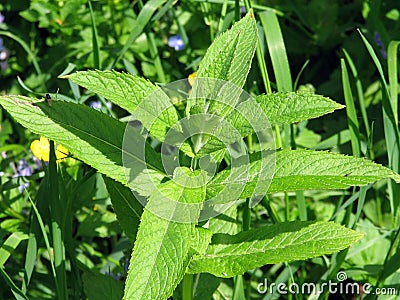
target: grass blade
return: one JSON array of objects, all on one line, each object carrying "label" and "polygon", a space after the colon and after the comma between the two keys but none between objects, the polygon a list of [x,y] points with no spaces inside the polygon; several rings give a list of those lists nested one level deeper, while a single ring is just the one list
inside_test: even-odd
[{"label": "grass blade", "polygon": [[91,1],[89,1],[89,5],[91,18],[92,32],[92,40],[94,64],[94,68],[99,69],[101,69],[100,52],[99,42],[96,25],[95,19],[92,7]]},{"label": "grass blade", "polygon": [[360,142],[360,138],[359,125],[357,117],[357,113],[355,108],[353,96],[350,85],[349,78],[346,65],[344,59],[341,59],[342,76],[342,80],[344,96],[346,105],[346,110],[348,122],[350,133],[351,142],[353,154],[358,157],[361,157]]},{"label": "grass blade", "polygon": [[151,19],[152,16],[157,9],[167,2],[167,0],[149,0],[144,6],[141,10],[136,20],[136,24],[133,27],[132,31],[125,45],[118,55],[118,56],[114,61],[107,69],[112,69],[122,58],[137,38],[142,33],[144,29]]},{"label": "grass blade", "polygon": [[0,267],[3,267],[5,263],[10,256],[13,250],[14,251],[17,247],[21,241],[25,240],[29,237],[27,235],[21,232],[14,232],[9,236],[0,248]]},{"label": "grass blade", "polygon": [[21,297],[24,299],[29,300],[24,294],[15,284],[5,271],[4,268],[5,267],[0,267],[0,273],[3,277],[7,284],[9,285],[17,300],[22,299],[18,297]]},{"label": "grass blade", "polygon": [[278,91],[283,92],[287,92],[292,91],[292,82],[288,60],[286,53],[286,50],[278,20],[273,10],[267,10],[259,14],[266,38],[270,55],[273,68],[276,80]]},{"label": "grass blade", "polygon": [[[390,87],[387,83],[381,64],[372,47],[360,31],[359,32],[364,43],[379,72],[383,85],[383,90],[384,90],[382,103],[383,105],[383,118],[385,138],[388,156],[389,166],[392,169],[396,172],[398,172],[400,168],[400,162],[399,158],[400,154],[400,135],[397,120],[397,110],[395,113],[394,108],[397,108],[397,104],[392,104],[397,101],[397,65],[397,54],[396,56],[398,46],[397,42],[392,43],[389,48],[391,58],[388,57],[388,62],[390,70]],[[393,220],[397,215],[397,211],[400,203],[400,199],[396,195],[400,194],[400,188],[391,181],[389,181],[389,197]],[[398,227],[399,220],[396,219],[393,224]]]},{"label": "grass blade", "polygon": [[36,57],[34,53],[31,50],[27,43],[19,37],[8,31],[0,31],[0,35],[6,36],[14,40],[22,46],[22,47],[32,59],[32,63],[34,67],[37,74],[41,76],[42,72]]},{"label": "grass blade", "polygon": [[[343,50],[345,57],[346,60],[349,66],[354,78],[356,82],[357,96],[359,100],[359,105],[363,120],[367,138],[369,138],[371,133],[371,131],[366,110],[364,98],[364,94],[362,84],[360,79],[358,75],[358,72],[356,68],[352,59],[346,50]],[[371,148],[370,155],[370,159],[374,159],[373,153]]]}]

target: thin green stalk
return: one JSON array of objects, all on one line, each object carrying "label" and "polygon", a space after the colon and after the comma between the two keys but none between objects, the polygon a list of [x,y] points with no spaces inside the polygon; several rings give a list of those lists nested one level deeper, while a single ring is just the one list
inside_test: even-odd
[{"label": "thin green stalk", "polygon": [[239,275],[239,276],[234,277],[234,287],[232,300],[243,300],[245,299],[244,284],[244,280],[243,276]]},{"label": "thin green stalk", "polygon": [[[396,172],[399,172],[400,168],[400,134],[398,126],[397,105],[398,92],[397,69],[397,49],[400,42],[390,42],[388,49],[389,86],[386,80],[381,63],[375,53],[373,48],[363,34],[359,31],[362,39],[380,75],[383,85],[382,99],[384,131],[387,150],[389,167]],[[398,208],[400,205],[400,198],[397,196],[400,192],[400,187],[391,180],[388,183],[389,187],[388,191],[392,217],[393,226],[397,227],[400,221],[397,217],[396,219]]]},{"label": "thin green stalk", "polygon": [[[163,69],[161,60],[158,51],[155,38],[153,32],[149,32],[145,34],[147,39],[151,58],[154,62],[159,81],[162,83],[166,83],[166,79],[164,70]],[[140,9],[142,10],[144,6],[142,0],[139,0],[138,3]]]},{"label": "thin green stalk", "polygon": [[[275,76],[278,91],[282,92],[293,91],[293,86],[289,64],[284,41],[280,26],[275,11],[271,10],[266,10],[259,14],[264,31]],[[285,124],[283,128],[284,132],[284,143],[282,146],[282,140],[280,134],[279,127],[275,125],[276,148],[287,148],[291,147],[295,150],[296,146],[294,136],[294,127],[287,124]],[[299,210],[300,220],[307,220],[307,212],[304,194],[301,190],[296,193],[297,205]],[[290,201],[288,193],[285,191],[285,202],[286,208],[285,210],[286,220],[290,220]]]},{"label": "thin green stalk", "polygon": [[182,290],[182,299],[185,300],[192,300],[193,298],[193,274],[185,274],[183,279]]},{"label": "thin green stalk", "polygon": [[[360,78],[358,76],[358,72],[350,56],[344,48],[343,50],[344,54],[351,71],[356,82],[356,87],[358,99],[365,129],[367,138],[371,135],[371,131],[366,110],[364,96],[362,85]],[[369,155],[372,160],[374,157],[373,151],[374,150],[370,149],[370,153]]]},{"label": "thin green stalk", "polygon": [[360,136],[359,125],[353,97],[350,85],[350,81],[348,75],[347,68],[344,59],[341,59],[342,76],[342,80],[344,96],[346,105],[346,110],[349,128],[350,132],[351,142],[353,155],[358,156],[356,157],[361,157],[360,142]]},{"label": "thin green stalk", "polygon": [[92,43],[93,48],[92,52],[93,52],[94,63],[94,67],[97,69],[101,69],[100,50],[100,46],[99,46],[97,30],[96,26],[95,19],[92,7],[91,1],[89,1],[89,5],[92,25]]},{"label": "thin green stalk", "polygon": [[[243,212],[243,216],[242,231],[246,231],[250,229],[251,225],[251,215],[250,198],[247,198],[246,201]],[[247,143],[248,153],[251,153],[252,151],[252,146],[253,142],[252,139],[252,135],[249,135],[247,138]]]},{"label": "thin green stalk", "polygon": [[58,189],[58,181],[56,160],[54,142],[50,140],[50,159],[48,168],[49,184],[48,188],[50,196],[51,231],[52,233],[54,257],[54,261],[56,273],[56,278],[58,285],[57,298],[61,300],[68,300],[66,268],[65,263],[64,231],[63,216],[65,211],[64,204],[60,201]]},{"label": "thin green stalk", "polygon": [[[265,61],[263,49],[262,47],[260,38],[257,39],[256,52],[257,60],[258,62],[261,75],[265,89],[267,93],[271,93],[272,91],[270,83],[267,69]],[[245,6],[247,11],[253,10],[252,9],[252,4],[250,0],[245,0]],[[239,7],[239,11],[240,10],[240,6],[236,6],[234,7]]]},{"label": "thin green stalk", "polygon": [[[388,47],[388,62],[389,92],[388,99],[383,96],[384,106],[384,120],[385,134],[389,161],[389,165],[397,174],[400,170],[400,134],[398,126],[399,122],[398,115],[398,60],[398,48],[400,44],[400,41],[391,41]],[[390,194],[392,198],[391,204],[392,210],[393,223],[395,227],[399,226],[400,222],[399,218],[395,218],[398,214],[398,210],[400,203],[399,195],[400,193],[400,186],[391,180],[389,182]],[[386,140],[390,137],[395,138],[395,140]]]},{"label": "thin green stalk", "polygon": [[281,149],[282,147],[282,141],[280,132],[280,128],[279,125],[275,125],[274,127],[275,139],[275,145],[277,149]]},{"label": "thin green stalk", "polygon": [[375,190],[376,208],[376,212],[379,226],[382,227],[383,225],[383,218],[382,211],[381,206],[382,208],[381,198],[377,190]]},{"label": "thin green stalk", "polygon": [[8,31],[0,31],[0,35],[6,36],[14,40],[22,46],[22,47],[32,59],[32,63],[34,67],[37,74],[40,75],[42,74],[39,64],[36,57],[29,47],[26,42],[19,37]]},{"label": "thin green stalk", "polygon": [[269,216],[274,224],[276,224],[282,222],[278,214],[271,204],[270,201],[267,196],[264,196],[261,203],[267,210]]},{"label": "thin green stalk", "polygon": [[186,46],[185,49],[190,50],[192,49],[189,46],[188,48],[189,39],[188,39],[186,31],[184,25],[183,27],[176,13],[176,11],[172,6],[171,10],[173,14],[174,19],[178,27],[178,31],[181,36],[181,37],[183,41]]},{"label": "thin green stalk", "polygon": [[[342,82],[344,95],[346,106],[346,110],[350,133],[353,156],[361,157],[360,135],[360,131],[358,119],[353,96],[350,84],[350,80],[348,74],[346,64],[344,59],[341,59],[342,78]],[[366,194],[368,187],[361,187],[357,204],[357,210],[354,222],[351,227],[355,228],[359,218],[360,218],[363,206],[364,206]],[[356,191],[353,189],[353,193]]]},{"label": "thin green stalk", "polygon": [[[242,275],[239,275],[235,277],[234,282],[234,293],[233,298],[234,300],[238,300],[245,299],[244,283],[244,279]],[[242,226],[242,231],[246,231],[250,230],[251,226],[251,215],[250,198],[247,198],[243,209]],[[248,152],[251,153],[253,144],[252,137],[250,134],[247,138],[247,142]]]},{"label": "thin green stalk", "polygon": [[306,202],[305,198],[304,193],[303,191],[296,191],[296,196],[299,213],[299,217],[301,221],[305,221],[308,219]]},{"label": "thin green stalk", "polygon": [[[376,287],[382,287],[384,283],[383,280],[384,280],[383,275],[384,275],[384,271],[387,270],[387,265],[389,261],[393,254],[394,250],[400,251],[399,250],[397,246],[399,242],[400,238],[400,229],[399,227],[391,242],[390,248],[389,249],[386,255],[385,260],[383,266],[380,270],[379,276],[376,285]],[[389,275],[391,274],[386,274]]]},{"label": "thin green stalk", "polygon": [[239,0],[235,0],[235,20],[236,22],[240,20],[240,9]]},{"label": "thin green stalk", "polygon": [[[50,265],[52,270],[52,274],[55,281],[56,289],[58,292],[60,289],[59,284],[57,280],[57,275],[54,260],[53,255],[51,251],[51,248],[48,236],[45,227],[44,223],[38,210],[35,204],[31,198],[28,193],[28,198],[31,204],[38,222],[41,230],[42,231],[43,239],[45,243],[48,254],[50,261]],[[48,178],[44,179],[48,181]]]},{"label": "thin green stalk", "polygon": [[164,70],[162,64],[159,54],[158,49],[156,44],[156,40],[153,32],[150,32],[146,34],[146,35],[148,42],[149,49],[151,57],[151,58],[154,62],[154,63],[158,77],[161,83],[166,83],[166,79]]},{"label": "thin green stalk", "polygon": [[117,58],[107,67],[108,70],[113,69],[122,58],[132,45],[135,41],[142,33],[147,24],[150,22],[155,11],[167,2],[169,0],[151,0],[146,2],[146,4],[142,7],[133,27],[128,39],[123,48],[118,54]]},{"label": "thin green stalk", "polygon": [[[307,212],[306,202],[303,191],[296,191],[296,197],[300,220],[305,221],[308,219]],[[292,125],[291,123],[290,128],[291,147],[294,151],[297,148],[295,140],[295,128],[293,123]]]},{"label": "thin green stalk", "polygon": [[288,193],[289,192],[284,192],[285,206],[285,221],[289,222],[291,218],[290,217],[290,199]]},{"label": "thin green stalk", "polygon": [[[3,266],[1,267],[0,268],[0,276],[1,274],[3,278],[10,287],[15,296],[17,295],[27,300],[29,299],[18,287],[12,280],[9,276],[5,271]],[[15,298],[18,299],[20,298]]]},{"label": "thin green stalk", "polygon": [[201,2],[200,4],[204,16],[204,20],[205,24],[209,26],[210,34],[210,41],[213,42],[215,37],[214,27],[213,24],[213,20],[209,7],[209,3],[203,2]]},{"label": "thin green stalk", "polygon": [[[220,20],[218,26],[218,32],[221,32],[223,27],[224,20],[226,16],[228,3],[228,0],[224,0],[224,2],[221,9],[221,15]],[[236,20],[237,22],[237,19]]]}]

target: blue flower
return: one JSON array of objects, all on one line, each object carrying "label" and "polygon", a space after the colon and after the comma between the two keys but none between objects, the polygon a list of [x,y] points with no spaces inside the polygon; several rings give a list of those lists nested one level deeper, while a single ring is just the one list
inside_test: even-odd
[{"label": "blue flower", "polygon": [[[102,105],[101,101],[97,100],[98,101],[94,101],[90,103],[90,107],[97,110],[101,109],[103,105]],[[108,107],[107,108],[111,110],[112,108],[112,103],[108,101],[104,104]]]},{"label": "blue flower", "polygon": [[[26,159],[21,159],[18,163],[16,172],[14,176],[15,177],[26,176],[30,176],[33,174],[33,170],[31,166],[27,163]],[[18,188],[20,193],[21,193],[25,190],[24,189],[28,187],[30,183],[29,182],[25,182],[27,183],[24,183]]]},{"label": "blue flower", "polygon": [[4,22],[5,19],[4,14],[3,16],[0,12],[0,24]]},{"label": "blue flower", "polygon": [[32,167],[27,163],[26,159],[21,159],[18,163],[17,170],[17,174],[20,176],[31,176],[33,173]]},{"label": "blue flower", "polygon": [[43,167],[42,160],[39,159],[35,156],[33,156],[34,169],[35,168],[37,170],[41,170]]},{"label": "blue flower", "polygon": [[381,41],[381,37],[379,33],[379,32],[375,32],[374,35],[374,40],[377,46],[380,48],[381,54],[384,59],[387,59],[387,54],[385,46],[382,40]]},{"label": "blue flower", "polygon": [[0,38],[0,51],[5,49],[3,40],[4,39]]},{"label": "blue flower", "polygon": [[101,109],[102,106],[100,101],[98,100],[96,101],[94,101],[90,103],[90,107],[96,109]]},{"label": "blue flower", "polygon": [[185,47],[185,45],[180,35],[178,34],[179,35],[175,35],[169,38],[168,42],[168,46],[175,49],[177,51],[183,50]]},{"label": "blue flower", "polygon": [[9,65],[7,61],[2,61],[4,62],[0,62],[0,69],[3,71],[9,68]]},{"label": "blue flower", "polygon": [[119,273],[115,274],[112,272],[109,271],[104,273],[106,274],[104,275],[112,277],[114,280],[120,280],[122,276],[122,274],[118,272]]},{"label": "blue flower", "polygon": [[130,262],[128,258],[125,262],[124,269],[125,273],[128,273]]}]

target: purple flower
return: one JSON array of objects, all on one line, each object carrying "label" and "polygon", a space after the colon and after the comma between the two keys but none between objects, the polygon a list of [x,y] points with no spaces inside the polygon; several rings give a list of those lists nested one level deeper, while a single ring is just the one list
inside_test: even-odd
[{"label": "purple flower", "polygon": [[381,39],[379,32],[375,32],[374,35],[374,40],[377,46],[380,48],[381,54],[384,59],[387,59],[387,54],[385,46]]},{"label": "purple flower", "polygon": [[3,71],[9,68],[9,65],[7,61],[2,61],[4,62],[0,62],[0,69]]},{"label": "purple flower", "polygon": [[0,38],[0,51],[5,49],[3,40],[4,39]]},{"label": "purple flower", "polygon": [[35,170],[41,170],[43,167],[42,162],[43,161],[39,159],[35,156],[33,156],[33,161]]},{"label": "purple flower", "polygon": [[0,60],[3,61],[7,60],[8,56],[8,51],[5,49],[4,49],[0,51]]},{"label": "purple flower", "polygon": [[241,6],[240,8],[240,12],[243,14],[244,14],[248,11],[246,11],[246,7],[245,6]]},{"label": "purple flower", "polygon": [[32,167],[27,163],[26,159],[22,159],[18,162],[17,171],[18,176],[31,176],[33,173]]},{"label": "purple flower", "polygon": [[4,22],[5,19],[4,14],[3,16],[0,12],[0,24]]},{"label": "purple flower", "polygon": [[125,263],[124,268],[125,273],[128,273],[130,262],[128,258]]},{"label": "purple flower", "polygon": [[118,272],[119,273],[115,274],[111,272],[105,272],[105,275],[108,276],[112,277],[114,280],[120,280],[122,276],[122,274]]},{"label": "purple flower", "polygon": [[[101,101],[97,100],[98,101],[94,101],[90,103],[90,107],[97,110],[101,109],[102,107],[103,106]],[[112,103],[108,101],[104,104],[108,107],[107,108],[111,110],[112,108]]]},{"label": "purple flower", "polygon": [[168,46],[175,49],[177,51],[183,50],[185,47],[184,43],[180,35],[179,34],[177,35],[171,36],[168,41]]},{"label": "purple flower", "polygon": [[25,183],[18,187],[19,192],[22,194],[23,191],[28,187],[29,187],[30,183],[28,182],[26,183]]},{"label": "purple flower", "polygon": [[7,157],[6,151],[2,151],[4,152],[1,152],[1,155],[3,159],[6,159]]},{"label": "purple flower", "polygon": [[[33,173],[32,167],[27,163],[26,159],[21,159],[18,163],[16,172],[14,176],[13,177],[27,176],[31,176]],[[30,183],[28,181],[20,186],[19,187],[19,192],[22,193],[24,189],[28,187]]]},{"label": "purple flower", "polygon": [[100,101],[98,100],[96,101],[94,101],[90,103],[90,107],[96,109],[101,109],[102,106]]}]

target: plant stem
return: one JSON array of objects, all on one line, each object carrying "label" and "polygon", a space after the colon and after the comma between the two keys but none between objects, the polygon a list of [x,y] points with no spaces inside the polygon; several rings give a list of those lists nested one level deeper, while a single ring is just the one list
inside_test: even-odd
[{"label": "plant stem", "polygon": [[192,300],[193,298],[193,275],[191,274],[185,274],[183,279],[182,292],[182,299],[185,300]]},{"label": "plant stem", "polygon": [[57,299],[64,300],[68,300],[67,283],[67,278],[65,264],[65,260],[64,233],[63,214],[65,211],[64,206],[59,197],[57,168],[54,142],[50,140],[50,158],[48,170],[49,182],[48,190],[50,191],[50,199],[51,227],[52,237],[53,241],[54,261],[56,273],[56,278],[54,279],[58,282],[57,287]]}]

